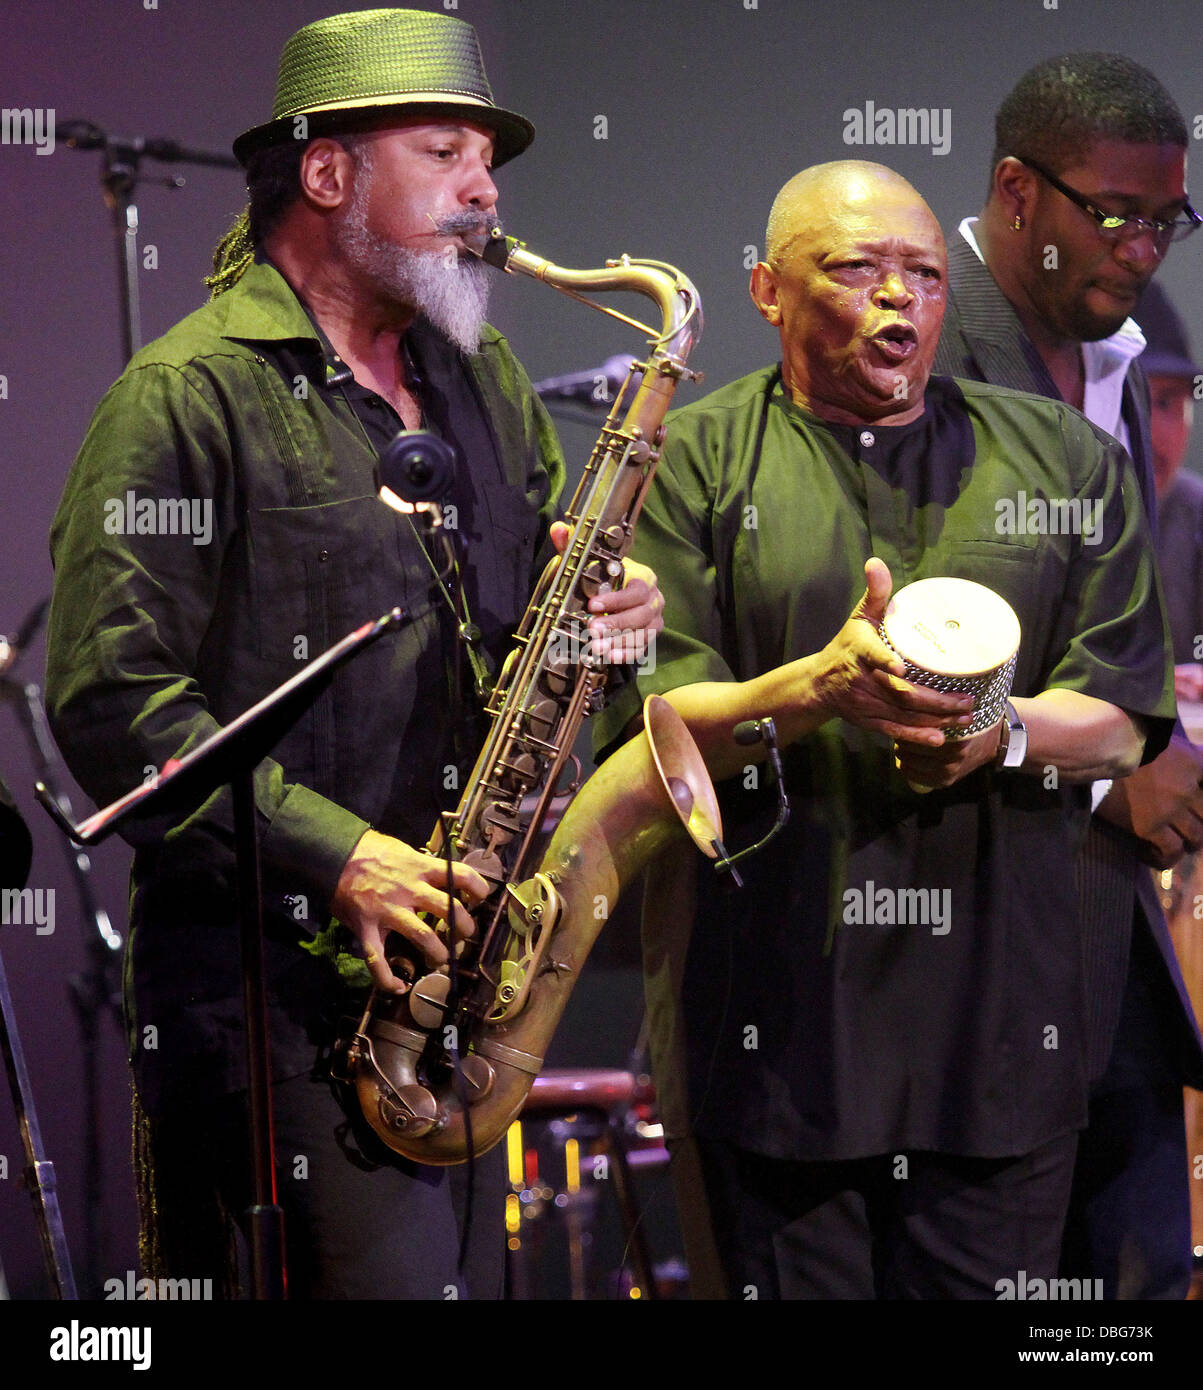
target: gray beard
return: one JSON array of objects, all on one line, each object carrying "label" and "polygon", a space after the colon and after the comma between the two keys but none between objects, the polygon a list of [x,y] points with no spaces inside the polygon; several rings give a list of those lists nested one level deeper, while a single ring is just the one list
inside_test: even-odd
[{"label": "gray beard", "polygon": [[[485,321],[491,281],[489,268],[475,258],[462,258],[452,252],[419,251],[398,247],[367,229],[366,206],[372,168],[364,150],[358,151],[356,184],[347,211],[334,230],[335,244],[346,262],[383,294],[408,308],[415,308],[467,354],[479,351],[481,329]],[[448,219],[438,230],[447,233],[478,228],[483,217],[471,213]],[[462,220],[463,227],[451,225]]]}]

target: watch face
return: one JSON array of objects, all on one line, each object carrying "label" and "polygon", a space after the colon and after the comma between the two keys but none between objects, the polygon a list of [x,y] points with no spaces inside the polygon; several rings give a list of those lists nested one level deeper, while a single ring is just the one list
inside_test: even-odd
[{"label": "watch face", "polygon": [[1027,742],[1027,732],[1025,727],[1021,722],[1011,726],[1004,766],[1011,767],[1021,766],[1026,756]]},{"label": "watch face", "polygon": [[995,760],[995,766],[1004,770],[1021,766],[1026,757],[1027,741],[1027,730],[1010,700],[1005,704],[1005,711],[1000,732],[1000,741]]}]

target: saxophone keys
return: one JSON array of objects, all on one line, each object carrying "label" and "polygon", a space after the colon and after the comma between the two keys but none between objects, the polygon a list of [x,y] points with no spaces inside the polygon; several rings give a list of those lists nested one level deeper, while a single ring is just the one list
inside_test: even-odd
[{"label": "saxophone keys", "polygon": [[559,915],[559,896],[544,875],[538,874],[520,884],[507,884],[505,890],[509,903],[508,919],[511,929],[519,936],[526,937],[540,929],[546,919],[550,919],[552,926]]},{"label": "saxophone keys", "polygon": [[384,1094],[380,1095],[378,1106],[379,1117],[386,1128],[399,1136],[418,1137],[426,1134],[436,1127],[439,1117],[438,1104],[433,1094],[424,1087],[412,1083],[392,1092],[392,1098]]},{"label": "saxophone keys", "polygon": [[411,1018],[417,1027],[428,1030],[435,1028],[443,1021],[450,984],[449,976],[435,972],[431,972],[419,980],[411,990],[408,999]]},{"label": "saxophone keys", "polygon": [[489,1062],[475,1054],[470,1054],[461,1061],[461,1068],[466,1090],[468,1103],[472,1105],[484,1099],[491,1092],[496,1076],[495,1070]]}]

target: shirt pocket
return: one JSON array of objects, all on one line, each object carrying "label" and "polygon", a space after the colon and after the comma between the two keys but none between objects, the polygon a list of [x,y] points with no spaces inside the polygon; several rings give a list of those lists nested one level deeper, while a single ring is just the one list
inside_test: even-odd
[{"label": "shirt pocket", "polygon": [[1020,625],[1020,643],[1012,689],[1014,694],[1029,695],[1041,688],[1049,634],[1064,600],[1065,573],[1056,551],[1038,537],[1017,537],[1009,540],[974,538],[951,541],[940,549],[938,566],[928,566],[918,578],[939,574],[972,580],[988,588],[1007,601],[1016,614]]},{"label": "shirt pocket", "polygon": [[312,659],[357,626],[405,602],[408,584],[393,515],[374,495],[319,505],[259,509],[252,513],[250,525],[251,590],[259,655],[266,660],[296,666]]},{"label": "shirt pocket", "polygon": [[539,526],[538,513],[522,489],[511,484],[490,482],[479,491],[483,505],[479,514],[482,535],[469,537],[465,559],[469,591],[473,596],[473,616],[489,639],[516,627],[526,609],[533,594],[534,580],[532,574],[535,541]]},{"label": "shirt pocket", "polygon": [[1034,538],[999,539],[973,536],[948,540],[936,550],[928,553],[917,577],[941,574],[973,580],[999,590],[998,583],[991,583],[990,574],[999,576],[999,582],[1005,582],[1009,575],[1012,583],[1016,577],[1029,573],[1039,560],[1039,547]]}]

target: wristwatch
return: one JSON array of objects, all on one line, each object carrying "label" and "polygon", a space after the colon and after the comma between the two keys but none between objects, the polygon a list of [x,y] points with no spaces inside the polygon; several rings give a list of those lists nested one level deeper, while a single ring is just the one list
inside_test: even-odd
[{"label": "wristwatch", "polygon": [[1026,757],[1028,738],[1026,727],[1012,703],[1008,700],[1005,706],[1005,713],[1000,732],[1000,739],[995,758],[994,766],[999,769],[1012,769],[1021,767]]}]

